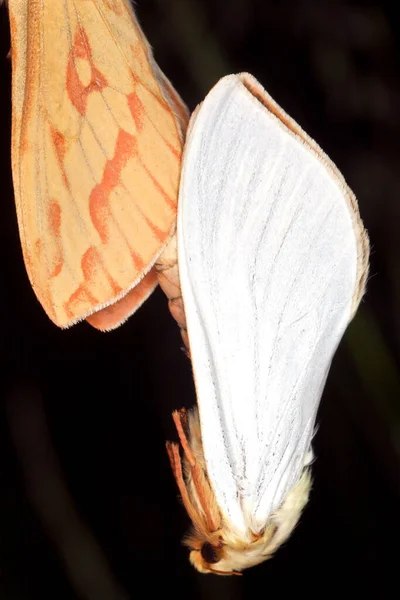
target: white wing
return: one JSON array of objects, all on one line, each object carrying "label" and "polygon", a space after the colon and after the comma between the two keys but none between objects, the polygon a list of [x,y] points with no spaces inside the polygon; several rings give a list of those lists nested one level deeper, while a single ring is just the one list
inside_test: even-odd
[{"label": "white wing", "polygon": [[[211,91],[192,120],[184,154],[178,218],[178,252],[180,273],[208,474],[222,513],[239,535],[249,528],[262,529],[268,517],[279,505],[300,476],[312,438],[317,409],[333,355],[359,300],[366,274],[367,239],[358,215],[355,199],[334,166],[318,147],[273,101],[250,75],[224,77]],[[270,110],[253,95],[263,98]]]}]

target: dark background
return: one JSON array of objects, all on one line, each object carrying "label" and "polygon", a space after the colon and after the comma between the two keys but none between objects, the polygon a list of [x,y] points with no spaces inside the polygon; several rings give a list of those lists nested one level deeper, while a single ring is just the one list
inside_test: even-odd
[{"label": "dark background", "polygon": [[0,10],[1,127],[0,279],[1,301],[0,348],[1,355],[0,462],[0,600],[66,599],[125,600],[139,596],[234,599],[305,595],[311,598],[365,593],[387,599],[398,592],[400,425],[400,325],[399,82],[399,21],[395,20],[396,2],[323,0],[141,0],[136,9],[160,65],[192,110],[221,75],[245,70],[253,73],[283,108],[323,147],[340,169],[359,199],[360,211],[372,241],[371,270],[367,294],[336,355],[323,398],[315,444],[314,486],[311,500],[294,535],[273,560],[233,578],[199,575],[191,568],[180,540],[189,522],[178,500],[163,441],[175,436],[170,417],[171,409],[195,403],[189,362],[182,351],[178,329],[169,314],[164,296],[158,289],[134,317],[114,333],[101,334],[84,323],[62,332],[49,321],[29,286],[20,251],[10,172],[10,80],[8,16],[4,6]]}]

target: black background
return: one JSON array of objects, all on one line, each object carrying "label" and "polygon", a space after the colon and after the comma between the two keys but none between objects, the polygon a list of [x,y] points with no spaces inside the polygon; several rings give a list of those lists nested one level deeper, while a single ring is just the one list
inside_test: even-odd
[{"label": "black background", "polygon": [[336,355],[321,404],[315,446],[314,485],[311,500],[294,535],[273,560],[236,577],[201,576],[192,569],[180,540],[189,522],[178,500],[163,441],[175,436],[170,415],[172,409],[195,403],[189,360],[183,355],[178,329],[168,313],[166,299],[158,289],[132,319],[114,333],[102,334],[83,323],[61,332],[48,319],[30,288],[20,252],[10,169],[10,78],[8,17],[4,6],[0,10],[1,127],[0,312],[1,403],[0,419],[0,600],[62,599],[120,600],[143,596],[233,599],[301,595],[312,597],[366,592],[384,599],[398,590],[400,406],[399,342],[400,267],[399,140],[399,22],[395,20],[395,3],[379,1],[156,0],[143,0],[136,6],[140,21],[154,49],[156,59],[192,110],[221,75],[245,70],[253,73],[283,108],[327,151],[359,198],[360,211],[371,238],[371,272],[367,294]]}]

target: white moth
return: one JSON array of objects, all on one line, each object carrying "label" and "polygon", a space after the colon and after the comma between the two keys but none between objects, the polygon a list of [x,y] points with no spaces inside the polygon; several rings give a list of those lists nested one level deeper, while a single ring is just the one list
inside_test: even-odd
[{"label": "white moth", "polygon": [[369,245],[354,196],[337,169],[312,139],[279,107],[251,75],[245,74],[224,77],[211,91],[191,119],[184,153],[178,212],[178,263],[199,412],[176,411],[174,418],[184,452],[184,475],[177,444],[167,444],[171,462],[186,509],[193,523],[193,531],[184,542],[191,548],[190,559],[198,571],[231,574],[269,559],[294,528],[307,501],[311,483],[309,467],[312,460],[311,444],[318,406],[334,353],[363,295],[368,269]]}]

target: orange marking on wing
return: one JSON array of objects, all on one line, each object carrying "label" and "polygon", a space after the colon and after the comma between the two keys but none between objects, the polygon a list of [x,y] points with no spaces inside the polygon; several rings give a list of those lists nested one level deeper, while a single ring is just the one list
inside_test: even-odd
[{"label": "orange marking on wing", "polygon": [[131,254],[133,262],[138,272],[143,272],[143,271],[145,267],[145,263],[141,257],[134,251],[131,251]]},{"label": "orange marking on wing", "polygon": [[102,181],[92,190],[89,200],[89,209],[92,222],[99,234],[102,243],[107,243],[109,238],[109,232],[108,227],[111,219],[113,219],[110,207],[110,195],[113,190],[120,180],[120,175],[123,168],[129,159],[133,154],[137,154],[137,142],[135,137],[123,130],[120,130],[118,136],[114,155],[112,159],[107,161],[104,170]]},{"label": "orange marking on wing", "polygon": [[109,10],[113,11],[117,16],[121,16],[122,14],[122,7],[120,1],[121,0],[105,0],[106,6],[107,6]]},{"label": "orange marking on wing", "polygon": [[55,244],[56,248],[55,264],[51,268],[50,273],[50,277],[54,277],[58,275],[61,271],[64,263],[61,242],[61,208],[59,204],[56,200],[52,200],[49,205],[48,212],[48,218],[49,226],[50,230],[53,235],[53,240]]},{"label": "orange marking on wing", "polygon": [[99,302],[87,289],[82,283],[70,297],[68,301],[64,303],[64,308],[68,318],[71,319],[75,318],[76,314],[76,310],[82,303],[86,303],[95,306]]},{"label": "orange marking on wing", "polygon": [[143,128],[143,122],[144,108],[143,104],[136,93],[137,92],[133,92],[127,96],[128,105],[134,121],[137,131],[140,132]]},{"label": "orange marking on wing", "polygon": [[111,287],[115,296],[123,290],[113,279],[108,272],[104,267],[102,259],[99,253],[95,247],[90,247],[85,253],[82,258],[81,263],[82,272],[84,277],[85,282],[92,282],[95,270],[96,270],[101,268],[106,274],[106,278]]},{"label": "orange marking on wing", "polygon": [[[9,7],[9,14],[10,32],[10,36],[11,40],[17,39],[17,29],[16,20],[11,10],[11,7]],[[18,57],[17,50],[17,44],[12,45],[10,50],[11,56],[10,55],[11,61],[12,71],[15,72],[16,66],[16,61]]]},{"label": "orange marking on wing", "polygon": [[[131,45],[131,49],[132,53],[135,58],[135,62],[137,62],[139,66],[139,70],[142,72],[149,71],[148,57],[143,40],[139,39],[137,43]],[[132,71],[133,80],[137,83],[141,83],[139,77]]]},{"label": "orange marking on wing", "polygon": [[[73,105],[81,115],[85,115],[87,104],[87,100],[90,93],[94,91],[101,91],[109,84],[103,74],[94,66],[89,41],[84,29],[82,27],[76,32],[73,46],[70,49],[68,61],[66,79],[66,87],[69,98]],[[80,81],[75,62],[75,58],[85,59],[89,62],[91,70],[91,76],[90,83],[86,86]]]},{"label": "orange marking on wing", "polygon": [[137,74],[131,71],[134,82],[144,87],[147,91],[165,111],[170,114],[171,112],[171,108],[169,104],[165,99],[163,95],[163,90],[156,76],[155,80],[158,88],[161,93],[159,94],[155,93],[153,89],[146,85],[146,81],[154,81],[154,72],[150,63],[149,65],[147,46],[144,40],[140,40],[135,44],[131,44],[131,50],[136,62],[140,65],[140,70],[144,75],[142,80],[137,75]]},{"label": "orange marking on wing", "polygon": [[99,300],[88,290],[88,285],[94,281],[96,275],[99,271],[103,271],[106,275],[106,278],[112,290],[112,295],[116,296],[123,290],[112,278],[104,266],[100,254],[94,247],[90,247],[85,253],[81,260],[81,268],[83,276],[83,281],[73,293],[64,305],[65,310],[69,317],[69,318],[73,318],[76,313],[75,306],[78,306],[82,303],[89,303],[93,306],[99,304]]},{"label": "orange marking on wing", "polygon": [[54,146],[58,164],[62,173],[63,180],[68,190],[69,186],[64,167],[64,159],[66,151],[66,146],[65,137],[58,131],[52,127],[50,129],[52,141]]},{"label": "orange marking on wing", "polygon": [[158,227],[145,215],[143,215],[143,217],[149,227],[157,238],[161,241],[165,241],[165,236],[166,232],[162,230]]},{"label": "orange marking on wing", "polygon": [[[135,83],[144,87],[147,91],[170,116],[172,111],[170,104],[164,99],[163,94],[164,91],[158,82],[157,84],[161,94],[157,94],[145,84],[145,82],[138,77],[137,74],[131,71],[132,77]],[[148,62],[145,45],[139,42],[137,44],[131,45],[131,51],[140,65],[140,69],[143,71],[148,71],[150,80],[153,79],[153,74],[149,67]],[[160,133],[160,137],[175,157],[179,160],[181,159],[181,149],[174,148]],[[173,90],[176,106],[180,105],[179,97],[171,85],[171,90]],[[135,116],[131,109],[132,116],[135,120]]]},{"label": "orange marking on wing", "polygon": [[166,145],[170,150],[173,155],[181,162],[181,150],[178,150],[171,145],[166,139],[162,137],[163,140]]}]

